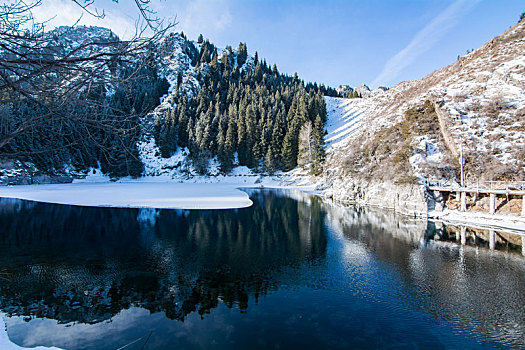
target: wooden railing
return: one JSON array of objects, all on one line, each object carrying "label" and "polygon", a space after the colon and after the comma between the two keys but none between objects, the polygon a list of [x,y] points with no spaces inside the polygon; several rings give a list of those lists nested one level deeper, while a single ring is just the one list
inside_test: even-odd
[{"label": "wooden railing", "polygon": [[[525,181],[466,181],[463,187],[472,190],[500,190],[521,191],[525,191]],[[454,188],[452,189],[462,188],[457,182],[446,180],[427,180],[426,187]]]}]

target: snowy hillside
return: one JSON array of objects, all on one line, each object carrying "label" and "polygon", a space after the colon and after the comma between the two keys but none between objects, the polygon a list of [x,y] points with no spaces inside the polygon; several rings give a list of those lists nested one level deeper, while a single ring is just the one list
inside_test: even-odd
[{"label": "snowy hillside", "polygon": [[411,141],[414,151],[410,161],[413,176],[434,177],[433,173],[425,170],[424,164],[434,162],[440,165],[456,166],[458,150],[463,147],[466,160],[466,176],[472,179],[481,178],[487,180],[523,177],[525,151],[525,20],[494,39],[482,47],[468,54],[452,64],[431,74],[420,80],[403,82],[384,92],[367,98],[347,99],[326,98],[328,114],[327,141],[330,148],[328,165],[332,170],[348,167],[348,155],[366,148],[379,132],[402,122],[407,110],[424,104],[426,100],[433,101],[441,126],[441,135],[430,134],[414,137]]},{"label": "snowy hillside", "polygon": [[326,127],[327,135],[325,138],[328,152],[332,152],[341,147],[345,144],[345,140],[360,128],[360,126],[363,116],[363,114],[355,102],[361,100],[340,98],[334,97],[325,97],[327,112],[327,120]]},{"label": "snowy hillside", "polygon": [[[225,49],[217,48],[207,40],[199,40],[203,43],[190,41],[181,34],[172,34],[160,45],[155,56],[159,76],[165,77],[169,85],[168,91],[156,108],[141,120],[141,137],[137,144],[140,158],[145,168],[144,176],[168,176],[174,178],[186,178],[198,175],[209,175],[228,174],[236,167],[245,166],[255,173],[273,174],[277,172],[294,170],[300,162],[309,173],[317,175],[322,172],[321,164],[325,158],[322,148],[323,129],[326,113],[324,98],[320,86],[304,83],[297,75],[291,76],[279,72],[276,65],[271,66],[263,59],[259,59],[257,51],[253,57],[248,55],[246,44],[240,43],[236,51],[229,45]],[[304,147],[299,161],[299,134],[303,126],[310,129],[308,137],[309,147]]]},{"label": "snowy hillside", "polygon": [[[172,33],[146,48],[140,46],[132,53],[115,51],[126,47],[109,29],[79,26],[75,27],[61,27],[49,33],[49,44],[44,50],[57,58],[78,55],[89,58],[95,54],[124,55],[127,59],[122,61],[110,59],[80,64],[82,69],[65,69],[60,81],[49,81],[50,89],[71,84],[71,73],[81,72],[79,77],[73,75],[75,85],[65,102],[69,108],[56,113],[61,119],[72,118],[75,122],[66,125],[72,131],[64,131],[62,123],[46,123],[37,131],[18,134],[18,127],[25,125],[23,120],[40,114],[40,103],[30,104],[22,108],[14,104],[3,107],[10,114],[5,136],[0,135],[7,142],[1,146],[7,154],[25,154],[19,158],[0,155],[0,184],[25,184],[60,181],[72,181],[74,177],[85,176],[94,167],[113,178],[149,176],[160,176],[182,180],[199,175],[214,175],[235,173],[252,174],[273,174],[294,169],[298,165],[300,128],[307,123],[312,128],[309,147],[300,155],[303,167],[309,173],[319,175],[324,157],[322,150],[323,126],[326,116],[323,94],[327,90],[323,85],[307,84],[296,75],[290,76],[279,72],[276,64],[270,65],[256,53],[249,57],[246,44],[241,42],[235,50],[230,45],[220,49],[200,36],[197,42],[188,40],[183,33]],[[87,138],[85,128],[91,130],[90,123],[97,125],[96,133]],[[49,110],[58,105],[49,103]],[[40,92],[38,86],[31,93]],[[54,150],[64,144],[59,152]],[[83,126],[78,120],[90,125]],[[82,84],[88,80],[87,88]]]},{"label": "snowy hillside", "polygon": [[[171,33],[161,44],[157,52],[156,62],[160,75],[166,78],[170,86],[167,95],[163,97],[159,106],[142,121],[143,127],[141,140],[137,144],[140,158],[145,167],[143,176],[162,176],[168,178],[183,180],[191,176],[197,176],[197,172],[188,157],[189,151],[187,147],[178,150],[169,157],[162,157],[160,149],[156,142],[153,132],[154,124],[157,119],[163,119],[166,112],[177,108],[176,96],[183,93],[189,96],[196,96],[201,88],[198,78],[198,74],[207,74],[209,70],[209,63],[195,64],[192,60],[201,48],[202,44],[189,40],[178,33]],[[208,175],[219,175],[217,160],[210,160]],[[245,176],[255,176],[251,170],[242,168],[238,170]],[[226,50],[218,49],[218,60],[220,64],[222,55]],[[253,64],[253,57],[249,57],[243,67]]]}]

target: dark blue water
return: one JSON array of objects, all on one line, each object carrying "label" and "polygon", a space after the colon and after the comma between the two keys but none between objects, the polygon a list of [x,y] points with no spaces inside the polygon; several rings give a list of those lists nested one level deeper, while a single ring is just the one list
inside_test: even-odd
[{"label": "dark blue water", "polygon": [[525,348],[525,261],[522,255],[427,239],[434,234],[425,222],[412,220],[381,211],[337,207],[300,193],[265,190],[249,192],[255,205],[247,209],[205,211],[95,208],[55,205],[0,198],[0,310],[4,315],[9,339],[20,347],[53,346],[68,349],[284,349],[347,349],[351,348],[430,349]]}]

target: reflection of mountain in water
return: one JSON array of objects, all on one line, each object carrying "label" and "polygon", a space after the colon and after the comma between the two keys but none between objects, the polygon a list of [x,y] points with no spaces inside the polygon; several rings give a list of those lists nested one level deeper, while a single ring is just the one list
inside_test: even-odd
[{"label": "reflection of mountain in water", "polygon": [[300,192],[249,190],[254,206],[238,210],[200,211],[71,207],[0,199],[0,265],[0,310],[12,316],[46,317],[25,323],[21,317],[7,317],[9,336],[19,344],[30,346],[45,344],[74,348],[118,348],[154,329],[149,345],[160,348],[207,348],[216,341],[225,348],[253,347],[256,338],[259,349],[279,343],[284,349],[300,340],[311,347],[360,348],[395,344],[398,348],[415,347],[475,348],[492,345],[520,348],[525,347],[525,266],[524,257],[467,245],[482,238],[480,231],[473,236],[466,230],[466,245],[433,240],[453,235],[424,221],[395,215],[391,212],[365,208],[340,208]]},{"label": "reflection of mountain in water", "polygon": [[[361,256],[373,257],[395,270],[398,277],[394,282],[395,286],[385,287],[389,282],[385,276],[382,281],[372,280],[361,289],[374,292],[369,298],[390,300],[400,298],[399,291],[404,290],[403,301],[404,308],[429,312],[444,323],[451,321],[461,326],[463,332],[473,337],[494,339],[500,344],[510,344],[517,348],[525,347],[525,269],[524,258],[516,254],[510,254],[483,248],[489,244],[479,238],[481,233],[472,228],[467,228],[467,243],[473,244],[477,240],[478,246],[474,247],[460,244],[459,238],[456,244],[445,243],[428,238],[443,239],[444,233],[449,240],[454,228],[450,226],[436,228],[434,223],[394,215],[390,212],[377,209],[359,208],[352,210],[335,207],[328,209],[326,217],[332,229],[344,237],[344,243],[350,253],[346,254],[349,265],[362,265]],[[366,252],[357,252],[360,248]],[[522,239],[518,236],[511,239]]]},{"label": "reflection of mountain in water", "polygon": [[0,198],[0,253],[0,261],[5,279],[0,279],[0,306],[7,314],[51,318],[63,322],[80,322],[95,323],[108,318],[131,306],[139,306],[154,312],[164,311],[168,318],[182,320],[191,312],[207,313],[221,302],[229,306],[236,305],[242,310],[246,310],[250,298],[257,300],[258,296],[279,287],[282,268],[291,268],[299,271],[304,264],[319,263],[325,258],[326,240],[319,200],[315,198],[299,202],[272,192],[252,192],[253,206],[247,209],[204,211],[94,208],[54,205]]}]

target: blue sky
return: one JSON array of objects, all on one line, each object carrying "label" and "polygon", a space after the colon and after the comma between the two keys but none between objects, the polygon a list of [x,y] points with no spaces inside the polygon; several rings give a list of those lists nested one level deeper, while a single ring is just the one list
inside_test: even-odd
[{"label": "blue sky", "polygon": [[[291,74],[297,71],[301,78],[334,86],[341,84],[358,85],[365,83],[373,87],[381,85],[392,86],[404,80],[419,79],[435,70],[452,63],[469,49],[475,49],[516,23],[525,8],[524,0],[363,0],[359,1],[277,0],[258,1],[252,0],[151,0],[151,4],[161,17],[172,18],[176,15],[178,23],[177,31],[184,31],[189,38],[196,39],[199,33],[221,47],[228,45],[237,46],[240,41],[246,42],[251,55],[256,51],[271,64],[276,63],[280,71]],[[82,22],[86,24],[108,26],[123,37],[130,32],[138,16],[132,0],[122,0],[117,4],[107,0],[95,0],[95,6],[106,9],[106,19],[99,20],[83,16]],[[36,14],[38,18],[54,17],[47,27],[62,24],[74,24],[77,10],[70,0],[46,0]]]}]

